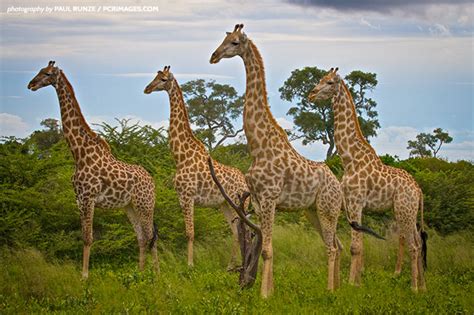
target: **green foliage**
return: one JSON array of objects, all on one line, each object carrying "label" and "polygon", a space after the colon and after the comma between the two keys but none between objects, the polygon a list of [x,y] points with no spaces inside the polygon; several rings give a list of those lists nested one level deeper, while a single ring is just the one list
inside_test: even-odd
[{"label": "green foliage", "polygon": [[421,133],[416,136],[416,140],[409,140],[407,148],[410,150],[410,156],[428,157],[432,156],[437,158],[437,154],[441,148],[444,143],[449,143],[453,141],[453,139],[448,133],[444,131],[440,128],[436,128],[433,132],[433,134]]},{"label": "green foliage", "polygon": [[[327,156],[327,160],[336,153],[334,135],[334,117],[330,100],[310,102],[307,96],[310,92],[319,81],[327,72],[316,67],[304,67],[306,68],[293,70],[290,76],[279,90],[281,99],[285,100],[289,102],[296,101],[297,105],[289,109],[288,114],[293,116],[296,127],[296,133],[291,134],[293,139],[302,138],[303,144],[307,144],[318,141],[328,145]],[[376,135],[376,130],[380,127],[377,117],[378,113],[375,111],[376,103],[373,99],[367,97],[367,92],[372,91],[378,83],[376,79],[376,74],[356,70],[347,75],[345,79],[351,92],[358,113],[358,117],[362,132],[367,137],[371,137]]]},{"label": "green foliage", "polygon": [[[411,294],[409,264],[400,279],[391,278],[395,258],[398,238],[390,235],[387,244],[366,236],[365,241],[366,269],[363,286],[359,288],[350,287],[346,282],[350,262],[349,245],[350,231],[342,214],[339,234],[345,247],[342,264],[343,287],[332,295],[326,291],[326,252],[319,237],[301,212],[277,213],[274,231],[275,279],[276,289],[274,297],[263,301],[259,296],[260,279],[252,290],[242,291],[238,288],[237,275],[224,271],[230,257],[231,242],[229,229],[221,213],[213,209],[195,209],[196,265],[193,270],[187,269],[185,255],[186,241],[182,214],[172,183],[175,168],[164,131],[137,126],[121,119],[118,128],[103,124],[100,133],[110,144],[115,155],[126,161],[143,165],[153,174],[156,186],[156,202],[155,221],[158,227],[158,240],[162,274],[157,277],[149,270],[140,274],[136,268],[138,250],[133,230],[123,211],[96,209],[94,221],[94,241],[91,258],[91,280],[80,281],[80,265],[82,257],[82,242],[79,215],[71,182],[74,164],[66,142],[62,140],[49,146],[38,146],[36,136],[25,139],[5,138],[0,147],[0,313],[204,313],[473,313],[474,305],[469,294],[474,288],[472,229],[474,202],[474,164],[464,161],[454,163],[434,158],[401,160],[390,156],[381,157],[385,163],[408,170],[420,184],[425,194],[425,220],[430,228],[429,248],[428,293],[417,295]],[[245,144],[217,147],[211,154],[219,161],[246,171],[251,163]],[[338,177],[343,176],[340,158],[335,156],[326,162]],[[372,227],[391,220],[388,216],[374,218],[367,215],[363,221]]]},{"label": "green foliage", "polygon": [[403,168],[412,174],[420,185],[424,195],[425,222],[430,226],[444,234],[452,233],[458,231],[472,229],[474,220],[474,165],[468,161],[449,162],[435,158],[417,158],[398,162],[395,166]]},{"label": "green foliage", "polygon": [[186,83],[181,86],[184,97],[189,106],[188,109],[191,122],[197,126],[196,134],[204,143],[210,151],[222,144],[225,140],[237,137],[243,130],[242,128],[237,130],[234,128],[233,122],[240,117],[243,111],[243,96],[239,96],[237,92],[232,86],[219,84],[212,80],[207,82],[202,79],[198,79]]},{"label": "green foliage", "polygon": [[160,167],[172,168],[173,162],[172,157],[168,148],[168,140],[164,128],[156,129],[150,126],[141,126],[138,122],[131,125],[129,119],[115,119],[120,125],[114,126],[104,123],[98,125],[99,129],[98,133],[108,142],[114,155],[119,159],[125,162],[135,164],[139,164],[152,174],[157,174]]}]

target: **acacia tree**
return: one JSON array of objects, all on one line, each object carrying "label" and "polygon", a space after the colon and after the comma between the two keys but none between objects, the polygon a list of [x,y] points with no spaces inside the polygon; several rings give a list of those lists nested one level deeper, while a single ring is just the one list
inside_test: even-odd
[{"label": "acacia tree", "polygon": [[63,136],[59,120],[52,118],[46,118],[39,123],[43,128],[43,130],[37,130],[32,133],[29,140],[29,143],[33,143],[41,150],[46,150],[50,148],[55,144],[61,140]]},{"label": "acacia tree", "polygon": [[188,105],[189,114],[191,123],[197,126],[196,134],[204,143],[209,150],[213,150],[218,146],[222,144],[225,140],[237,137],[243,130],[243,128],[237,129],[233,126],[233,121],[237,119],[242,114],[243,108],[243,96],[239,95],[232,85],[219,84],[212,80],[206,81],[202,79],[198,79],[186,83],[182,85],[182,91]]},{"label": "acacia tree", "polygon": [[444,143],[449,143],[453,141],[453,139],[446,130],[444,132],[442,128],[437,128],[433,130],[433,134],[421,133],[416,136],[416,140],[409,140],[407,148],[410,150],[410,156],[419,156],[423,158],[432,156],[436,158],[439,151]]},{"label": "acacia tree", "polygon": [[[304,67],[306,68],[293,70],[290,76],[279,90],[281,99],[291,102],[296,101],[297,105],[289,109],[288,114],[292,116],[296,127],[291,133],[290,140],[301,139],[304,145],[317,141],[319,141],[328,146],[326,157],[328,159],[336,154],[334,135],[334,117],[330,100],[312,102],[308,100],[308,94],[327,72],[316,67]],[[345,78],[353,98],[358,115],[359,122],[363,133],[365,137],[371,137],[376,136],[376,130],[381,127],[377,118],[378,114],[375,109],[376,105],[375,101],[367,96],[367,92],[372,91],[378,83],[375,73],[364,72],[357,70],[347,75]]]}]

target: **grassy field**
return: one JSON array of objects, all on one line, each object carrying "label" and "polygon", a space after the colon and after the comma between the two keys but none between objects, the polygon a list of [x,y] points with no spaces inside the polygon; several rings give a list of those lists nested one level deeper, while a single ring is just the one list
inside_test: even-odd
[{"label": "grassy field", "polygon": [[186,265],[182,250],[174,252],[162,248],[160,252],[161,273],[158,277],[151,272],[150,261],[146,272],[139,273],[134,262],[111,261],[107,263],[92,261],[90,280],[84,281],[80,280],[80,262],[45,259],[41,253],[32,249],[17,251],[1,249],[0,284],[0,314],[40,313],[198,313],[305,314],[309,313],[324,314],[373,314],[377,313],[390,314],[410,313],[453,314],[474,314],[474,250],[472,234],[455,235],[443,238],[430,231],[428,267],[426,275],[428,289],[426,293],[413,294],[410,289],[410,273],[407,256],[402,275],[397,278],[393,277],[398,239],[394,236],[385,242],[365,237],[365,271],[363,277],[363,285],[359,288],[351,286],[347,283],[350,258],[348,233],[343,233],[342,240],[345,247],[342,264],[342,287],[333,294],[326,291],[326,263],[325,252],[321,241],[314,231],[298,225],[275,226],[274,241],[274,268],[275,294],[265,301],[259,297],[259,281],[249,290],[240,290],[237,283],[237,275],[225,271],[229,256],[230,240],[218,240],[197,244],[195,257],[196,265],[191,271]]}]

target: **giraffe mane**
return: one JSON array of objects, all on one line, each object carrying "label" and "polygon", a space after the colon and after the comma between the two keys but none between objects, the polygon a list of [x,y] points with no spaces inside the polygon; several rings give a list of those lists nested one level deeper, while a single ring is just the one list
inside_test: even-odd
[{"label": "giraffe mane", "polygon": [[180,86],[176,79],[174,77],[174,85],[177,90],[178,95],[179,99],[180,102],[183,107],[183,111],[184,111],[186,118],[187,116],[186,123],[187,127],[189,127],[193,141],[203,150],[207,153],[207,151],[203,143],[198,139],[196,137],[194,133],[191,128],[189,121],[189,116],[186,104],[185,104],[182,91]]},{"label": "giraffe mane", "polygon": [[290,147],[293,148],[288,138],[288,134],[286,132],[278,123],[271,112],[268,102],[267,97],[266,82],[264,66],[263,59],[257,47],[253,42],[253,41],[249,39],[249,44],[257,61],[262,67],[259,67],[259,71],[262,77],[263,83],[264,81],[263,88],[263,93],[265,101],[264,108],[269,118],[271,123],[281,135]]},{"label": "giraffe mane", "polygon": [[348,96],[351,107],[351,114],[355,123],[355,128],[357,135],[362,142],[368,147],[369,147],[373,154],[374,153],[378,158],[378,156],[374,148],[370,145],[365,137],[362,132],[360,126],[356,111],[355,105],[351,94],[350,91],[342,78],[341,78],[340,82],[342,83],[342,86],[345,92]]},{"label": "giraffe mane", "polygon": [[106,150],[110,152],[111,150],[109,144],[92,130],[86,121],[83,115],[80,107],[77,101],[73,87],[62,70],[60,70],[60,73],[64,82],[71,92],[72,100],[74,103],[75,107],[78,112],[78,116],[81,124],[88,136],[98,139],[101,144],[103,145]]}]

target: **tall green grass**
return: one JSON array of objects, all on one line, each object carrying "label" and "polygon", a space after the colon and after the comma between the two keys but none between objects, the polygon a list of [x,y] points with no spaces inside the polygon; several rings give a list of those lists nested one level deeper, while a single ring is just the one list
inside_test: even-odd
[{"label": "tall green grass", "polygon": [[408,254],[401,277],[393,277],[399,238],[392,236],[386,241],[365,237],[365,269],[363,277],[363,285],[359,288],[350,286],[347,282],[350,259],[349,249],[350,241],[348,233],[342,233],[341,238],[345,247],[342,262],[342,287],[333,294],[326,291],[326,259],[325,250],[319,236],[306,226],[288,224],[274,226],[274,272],[275,292],[271,298],[264,300],[259,297],[260,279],[250,290],[239,290],[237,275],[225,271],[230,254],[230,240],[210,240],[196,244],[195,266],[192,270],[186,266],[184,253],[161,248],[160,253],[161,275],[152,274],[150,261],[144,274],[138,272],[135,263],[130,263],[130,259],[91,264],[90,280],[82,281],[80,277],[80,261],[49,260],[36,250],[13,251],[6,249],[1,250],[0,283],[0,314],[37,313],[184,313],[199,314],[203,313],[310,314],[397,314],[404,313],[425,314],[473,314],[474,304],[472,297],[474,278],[474,252],[472,235],[466,234],[441,237],[430,231],[429,246],[429,268],[426,273],[428,292],[415,294],[410,291],[410,275]]}]

